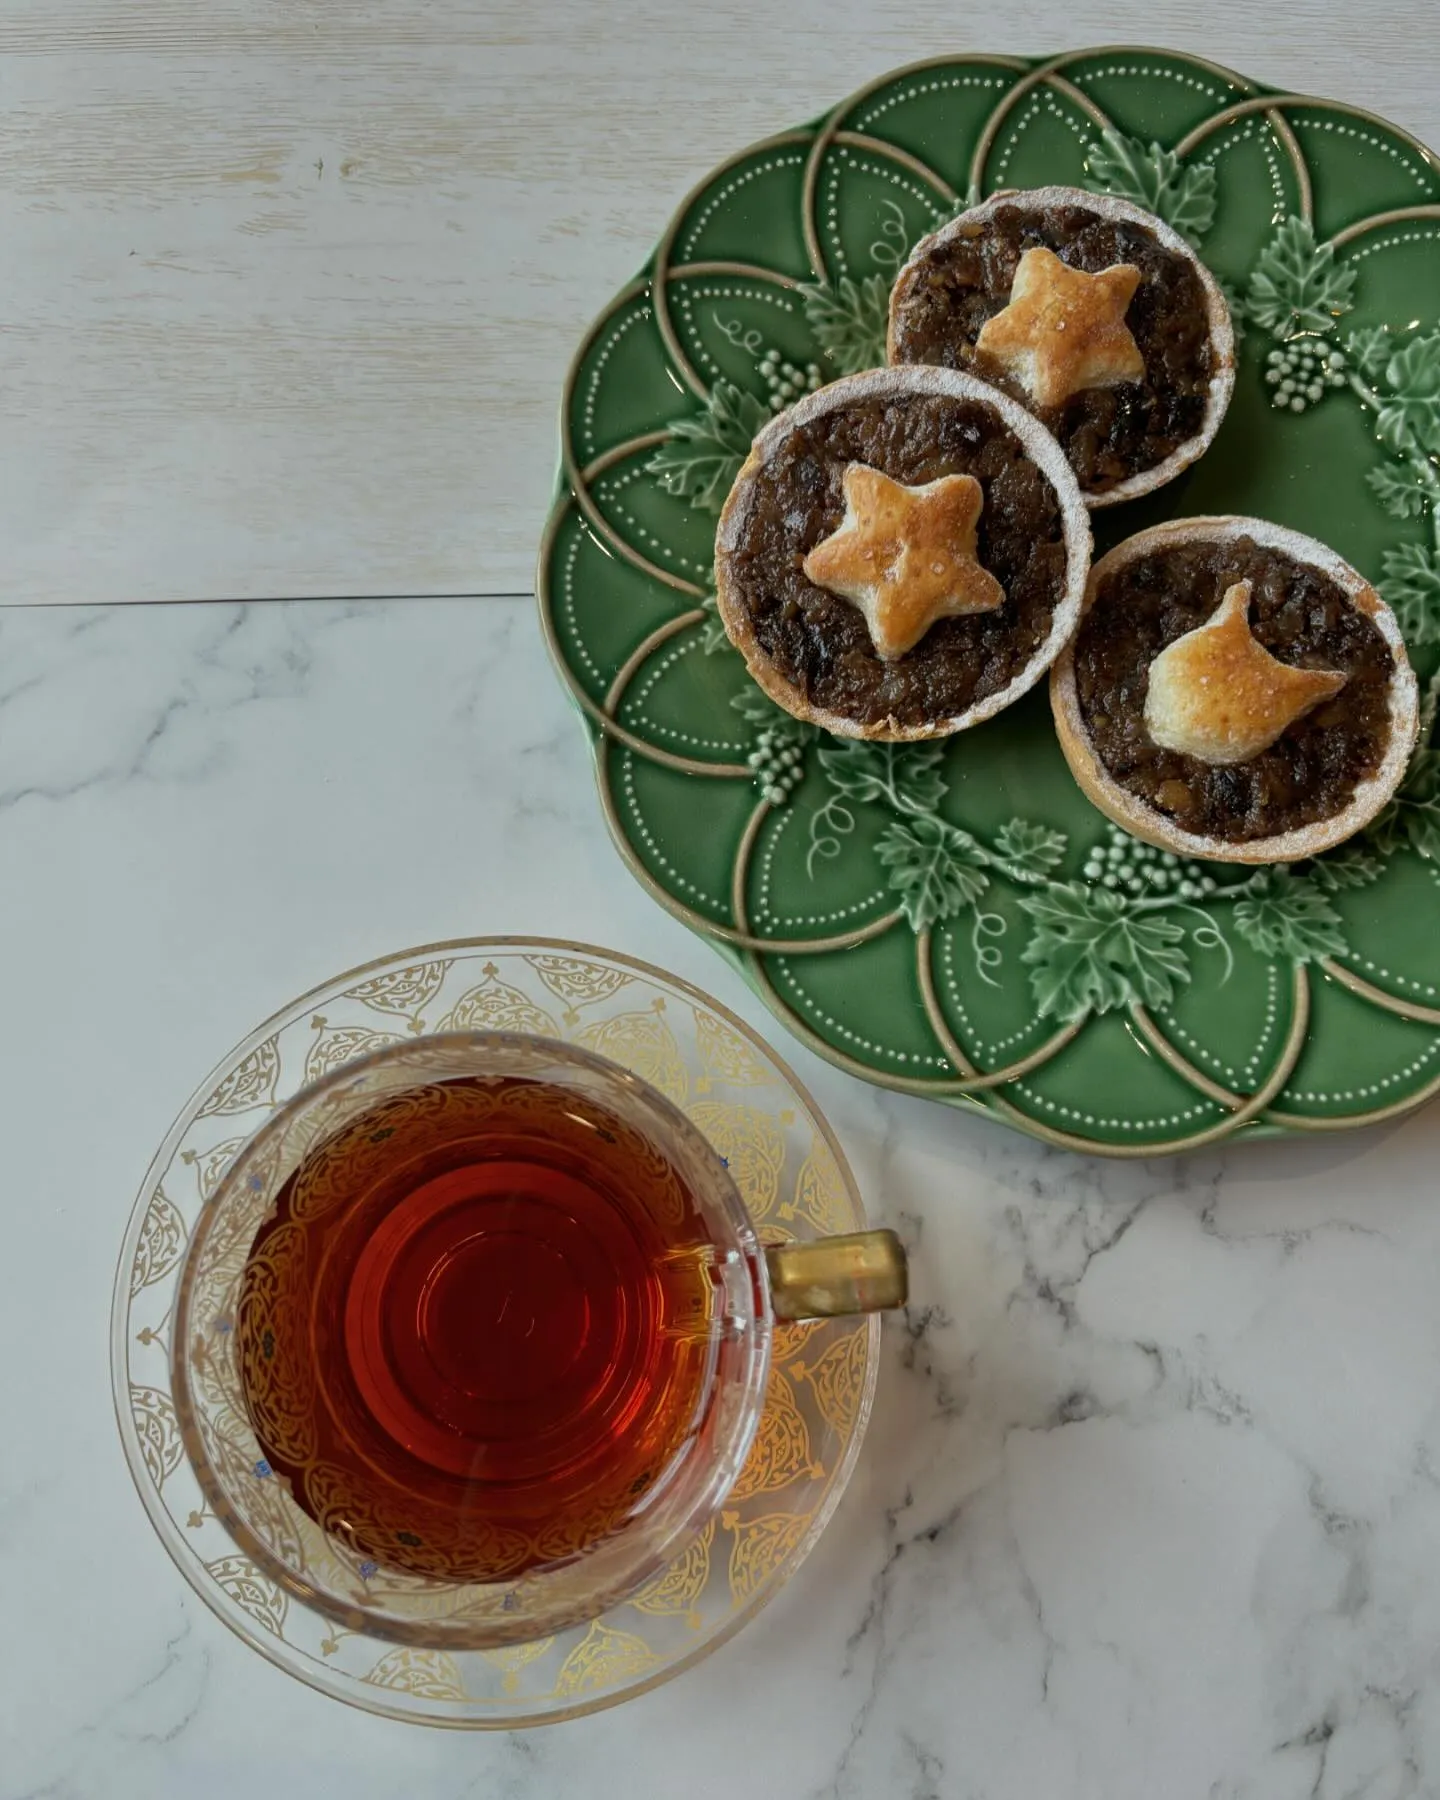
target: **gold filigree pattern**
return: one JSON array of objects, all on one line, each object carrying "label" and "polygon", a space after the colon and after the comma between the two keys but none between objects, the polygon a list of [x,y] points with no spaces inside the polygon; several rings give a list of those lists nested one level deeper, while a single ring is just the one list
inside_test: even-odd
[{"label": "gold filigree pattern", "polygon": [[583,962],[571,957],[556,955],[530,955],[524,959],[552,994],[567,1006],[566,1022],[573,1024],[578,1018],[580,1008],[608,1000],[630,985],[634,978],[628,972],[602,963]]},{"label": "gold filigree pattern", "polygon": [[187,1232],[182,1216],[162,1187],[157,1187],[147,1209],[132,1265],[130,1289],[132,1298],[144,1288],[161,1280],[175,1269],[182,1256]]},{"label": "gold filigree pattern", "polygon": [[620,1013],[602,1022],[587,1025],[576,1034],[576,1043],[627,1068],[678,1105],[685,1103],[689,1082],[680,1048],[665,1016],[665,1002],[662,997],[645,1010]]},{"label": "gold filigree pattern", "polygon": [[783,1488],[803,1476],[819,1476],[824,1468],[813,1456],[808,1428],[788,1377],[781,1368],[772,1365],[764,1409],[752,1451],[730,1495],[737,1502]]},{"label": "gold filigree pattern", "polygon": [[373,1051],[403,1040],[394,1033],[358,1027],[326,1029],[326,1021],[318,1015],[315,1023],[318,1033],[306,1058],[305,1075],[306,1082],[315,1082],[333,1070]]},{"label": "gold filigree pattern", "polygon": [[485,980],[462,996],[441,1022],[440,1031],[508,1031],[557,1038],[563,1035],[556,1019],[519,989],[500,980],[498,968],[492,962],[484,970]]},{"label": "gold filigree pattern", "polygon": [[616,1141],[615,1147],[597,1146],[594,1160],[612,1167],[612,1173],[626,1181],[634,1198],[662,1223],[676,1227],[683,1223],[691,1205],[688,1190],[674,1165],[626,1122],[613,1118],[609,1127]]},{"label": "gold filigree pattern", "polygon": [[133,1384],[130,1389],[131,1419],[142,1449],[146,1470],[158,1490],[183,1459],[184,1450],[173,1403],[169,1394],[155,1387]]},{"label": "gold filigree pattern", "polygon": [[660,1659],[644,1640],[636,1635],[612,1628],[597,1620],[591,1625],[584,1638],[567,1656],[558,1674],[553,1691],[558,1698],[571,1698],[587,1692],[603,1691],[644,1673],[656,1665]]},{"label": "gold filigree pattern", "polygon": [[350,1116],[354,1105],[343,1087],[316,1098],[306,1111],[292,1120],[284,1139],[284,1156],[277,1165],[277,1173],[281,1162],[286,1170],[298,1165]]},{"label": "gold filigree pattern", "polygon": [[230,1314],[238,1297],[239,1283],[248,1251],[264,1212],[263,1204],[252,1206],[237,1204],[233,1210],[223,1208],[214,1229],[200,1243],[195,1274],[195,1298],[196,1316],[209,1325],[218,1317]]},{"label": "gold filigree pattern", "polygon": [[206,1452],[225,1495],[244,1495],[243,1515],[246,1526],[286,1569],[304,1573],[312,1564],[312,1551],[328,1542],[298,1508],[281,1482],[256,1478],[255,1469],[261,1452],[247,1426],[244,1438],[206,1434]]},{"label": "gold filigree pattern", "polygon": [[704,1073],[696,1084],[696,1092],[706,1092],[716,1082],[733,1087],[749,1087],[771,1085],[774,1079],[773,1073],[739,1034],[711,1015],[697,1009],[695,1019],[697,1049]]},{"label": "gold filigree pattern", "polygon": [[816,1235],[842,1234],[847,1228],[843,1221],[849,1216],[848,1198],[839,1168],[832,1153],[822,1139],[817,1137],[800,1171],[792,1200],[782,1205],[779,1210],[780,1217],[791,1220],[801,1218],[814,1228]]},{"label": "gold filigree pattern", "polygon": [[434,1700],[461,1700],[465,1698],[466,1689],[457,1664],[450,1655],[432,1650],[404,1648],[391,1651],[380,1659],[363,1679],[373,1686],[412,1694]]},{"label": "gold filigree pattern", "polygon": [[273,1103],[280,1069],[276,1039],[272,1037],[255,1048],[220,1084],[202,1105],[197,1117],[239,1113]]},{"label": "gold filigree pattern", "polygon": [[[508,1619],[514,1609],[516,1593],[523,1587],[523,1578],[520,1582],[497,1585],[467,1585],[462,1587],[432,1584],[443,1603],[435,1608],[432,1616],[457,1623],[482,1623]],[[374,1585],[378,1588],[386,1572],[382,1571]],[[407,1610],[414,1606],[413,1600],[407,1600]]]},{"label": "gold filigree pattern", "polygon": [[[439,1582],[430,1577],[395,1566],[379,1566],[375,1560],[338,1536],[325,1534],[297,1507],[296,1512],[311,1548],[310,1562],[318,1580],[333,1582],[338,1589],[347,1586],[358,1603],[397,1604],[407,1617],[443,1619],[457,1616],[473,1602],[501,1599],[498,1591]],[[489,1616],[478,1603],[474,1608],[475,1617]]]},{"label": "gold filigree pattern", "polygon": [[809,1525],[807,1515],[793,1511],[774,1512],[753,1518],[745,1518],[733,1510],[728,1510],[722,1514],[721,1524],[733,1534],[728,1570],[732,1604],[742,1604],[786,1562],[802,1539]]},{"label": "gold filigree pattern", "polygon": [[438,994],[452,965],[449,960],[434,960],[378,976],[347,990],[344,997],[355,1000],[370,1009],[408,1018],[414,1028],[420,1028],[423,1011]]},{"label": "gold filigree pattern", "polygon": [[789,1366],[794,1378],[807,1382],[813,1388],[821,1415],[835,1432],[845,1435],[852,1429],[858,1414],[867,1365],[868,1329],[857,1324],[824,1350],[813,1363],[798,1360]]},{"label": "gold filigree pattern", "polygon": [[524,1670],[548,1655],[556,1641],[552,1635],[531,1642],[482,1652],[483,1659],[502,1672],[502,1686],[507,1695],[516,1692],[520,1685],[520,1676]]},{"label": "gold filigree pattern", "polygon": [[195,1236],[194,1263],[188,1278],[192,1281],[191,1318],[211,1350],[223,1360],[230,1354],[230,1346],[220,1341],[226,1322],[233,1322],[246,1257],[260,1223],[267,1212],[278,1158],[274,1148],[245,1158],[243,1179],[231,1185],[226,1202],[215,1205],[236,1156],[230,1144],[219,1146],[200,1166],[200,1186],[209,1188],[205,1208],[192,1228]]},{"label": "gold filigree pattern", "polygon": [[388,1569],[408,1564],[414,1571],[423,1556],[426,1575],[462,1583],[503,1580],[533,1560],[536,1546],[528,1535],[474,1516],[457,1517],[454,1511],[416,1498],[401,1511],[388,1490],[358,1491],[347,1471],[318,1459],[303,1469],[304,1491],[308,1509],[326,1531]]},{"label": "gold filigree pattern", "polygon": [[350,1159],[357,1145],[385,1133],[396,1154],[409,1142],[422,1143],[432,1121],[442,1113],[463,1109],[480,1118],[494,1099],[484,1088],[449,1089],[434,1085],[376,1098],[365,1110],[334,1131],[325,1153],[302,1165],[290,1195],[290,1212],[296,1220],[315,1220],[348,1199],[354,1177]]},{"label": "gold filigree pattern", "polygon": [[753,1218],[761,1221],[770,1213],[778,1198],[780,1177],[786,1158],[785,1138],[773,1114],[755,1108],[735,1106],[711,1100],[693,1101],[686,1110],[691,1120],[723,1158]]},{"label": "gold filigree pattern", "polygon": [[245,1612],[265,1629],[277,1636],[282,1636],[288,1605],[288,1597],[283,1589],[263,1574],[249,1558],[241,1555],[231,1555],[207,1562],[205,1566],[219,1587]]},{"label": "gold filigree pattern", "polygon": [[201,1155],[187,1151],[181,1159],[195,1168],[201,1198],[207,1201],[212,1198],[225,1174],[245,1142],[244,1136],[230,1137]]},{"label": "gold filigree pattern", "polygon": [[608,1491],[603,1489],[597,1492],[592,1503],[587,1503],[585,1525],[572,1516],[538,1527],[527,1541],[528,1554],[544,1565],[560,1565],[574,1560],[597,1536],[602,1537],[614,1528],[616,1522],[630,1514],[632,1496],[622,1490],[617,1492],[612,1484]]},{"label": "gold filigree pattern", "polygon": [[828,1329],[828,1322],[823,1320],[806,1320],[802,1321],[776,1321],[772,1333],[772,1359],[776,1364],[787,1363],[794,1357],[818,1334]]},{"label": "gold filigree pattern", "polygon": [[284,1355],[283,1346],[309,1343],[310,1334],[307,1310],[311,1291],[307,1234],[301,1225],[290,1221],[272,1227],[260,1245],[251,1251],[244,1273],[235,1325],[242,1385],[256,1435],[289,1465],[306,1466],[316,1454],[318,1443],[316,1416],[317,1393],[314,1364],[307,1355]]},{"label": "gold filigree pattern", "polygon": [[712,1550],[715,1536],[715,1522],[713,1518],[692,1541],[683,1555],[633,1596],[630,1604],[640,1611],[655,1616],[683,1616],[692,1628],[698,1628],[701,1622],[697,1606],[710,1578]]},{"label": "gold filigree pattern", "polygon": [[208,1403],[206,1418],[220,1433],[235,1441],[240,1441],[250,1434],[248,1419],[242,1414],[238,1370],[234,1350],[234,1332],[212,1329],[207,1335],[196,1334],[192,1340],[190,1364],[194,1386]]}]

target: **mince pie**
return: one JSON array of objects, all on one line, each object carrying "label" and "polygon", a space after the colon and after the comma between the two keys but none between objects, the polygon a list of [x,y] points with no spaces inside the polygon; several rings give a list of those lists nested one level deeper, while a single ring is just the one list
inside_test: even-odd
[{"label": "mince pie", "polygon": [[890,302],[889,359],[892,364],[934,364],[964,370],[1004,388],[1058,438],[1092,508],[1135,498],[1173,479],[1209,447],[1229,403],[1236,366],[1229,308],[1215,280],[1183,238],[1155,216],[1126,201],[1062,186],[999,194],[961,215],[918,245],[896,279]]},{"label": "mince pie", "polygon": [[720,619],[760,687],[788,712],[842,736],[893,741],[945,736],[992,716],[1028,690],[1050,666],[1077,625],[1091,548],[1088,520],[1074,476],[1054,440],[1016,402],[968,375],[938,367],[882,369],[846,378],[810,394],[761,431],[726,503],[716,538],[716,582]]},{"label": "mince pie", "polygon": [[1181,519],[1137,534],[1094,566],[1079,632],[1052,671],[1051,698],[1061,745],[1080,787],[1111,819],[1143,839],[1188,856],[1247,863],[1287,862],[1319,854],[1366,826],[1393,795],[1405,771],[1418,730],[1417,686],[1394,615],[1365,580],[1324,545],[1280,526],[1243,518]]}]

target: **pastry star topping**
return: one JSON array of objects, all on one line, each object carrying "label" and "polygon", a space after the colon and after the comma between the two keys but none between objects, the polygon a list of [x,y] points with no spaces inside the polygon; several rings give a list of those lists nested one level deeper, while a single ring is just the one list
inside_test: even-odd
[{"label": "pastry star topping", "polygon": [[1123,262],[1093,274],[1069,266],[1050,250],[1039,246],[1023,252],[1017,268],[1008,305],[985,323],[977,339],[977,349],[1000,363],[1041,407],[1056,407],[1083,390],[1145,379],[1145,361],[1125,321],[1126,311],[1142,278],[1139,268]]},{"label": "pastry star topping", "polygon": [[1151,738],[1160,747],[1188,754],[1214,766],[1247,762],[1272,745],[1286,729],[1344,686],[1348,677],[1336,672],[1300,668],[1278,661],[1252,636],[1248,616],[1252,587],[1247,580],[1231,585],[1211,619],[1169,644],[1151,663],[1144,719]]},{"label": "pastry star topping", "polygon": [[812,549],[802,562],[807,579],[855,604],[865,615],[874,649],[882,659],[894,662],[911,650],[938,619],[995,610],[1005,602],[1004,588],[977,560],[977,525],[984,501],[980,483],[972,476],[956,473],[919,486],[909,487],[864,464],[850,463],[842,477],[847,510],[839,528]]}]

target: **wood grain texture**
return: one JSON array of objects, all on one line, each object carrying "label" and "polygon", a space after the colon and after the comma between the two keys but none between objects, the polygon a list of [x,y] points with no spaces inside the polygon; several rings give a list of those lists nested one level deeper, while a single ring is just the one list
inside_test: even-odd
[{"label": "wood grain texture", "polygon": [[936,0],[792,0],[768,11],[685,0],[620,8],[597,0],[380,0],[352,8],[331,0],[5,0],[0,6],[0,229],[6,295],[0,315],[0,520],[12,603],[527,590],[553,471],[555,405],[572,342],[648,251],[676,200],[710,166],[747,141],[818,112],[890,65],[968,47],[1034,53],[1127,39],[1194,49],[1274,84],[1346,97],[1440,144],[1440,9],[1433,0],[1204,0],[1010,0],[988,27]]}]

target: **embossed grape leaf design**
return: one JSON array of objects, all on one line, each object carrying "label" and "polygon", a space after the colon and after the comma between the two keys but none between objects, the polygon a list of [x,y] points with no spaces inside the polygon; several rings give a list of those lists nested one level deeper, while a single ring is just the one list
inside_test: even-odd
[{"label": "embossed grape leaf design", "polygon": [[[1269,355],[1267,377],[1276,407],[1305,413],[1329,392],[1348,388],[1366,411],[1374,415],[1377,440],[1398,460],[1366,471],[1364,479],[1379,506],[1393,519],[1409,522],[1431,516],[1432,529],[1440,529],[1440,474],[1435,459],[1440,453],[1440,330],[1412,337],[1397,349],[1395,334],[1384,326],[1365,326],[1347,334],[1342,349],[1327,332],[1351,298],[1348,285],[1341,293],[1334,283],[1355,273],[1334,265],[1332,247],[1317,249],[1308,274],[1296,278],[1291,253],[1296,243],[1314,243],[1300,222],[1286,221],[1261,259],[1273,272],[1284,267],[1291,271],[1253,313],[1282,339],[1300,327],[1301,314],[1313,329],[1280,345]],[[1420,649],[1440,642],[1440,543],[1393,543],[1380,550],[1381,592],[1394,611],[1409,646]],[[1332,310],[1315,303],[1317,289],[1305,286],[1322,262],[1328,270]]]},{"label": "embossed grape leaf design", "polygon": [[820,750],[817,758],[830,784],[843,796],[856,802],[885,801],[901,813],[928,814],[938,805],[948,786],[939,768],[945,757],[943,744],[898,745],[845,741]]},{"label": "embossed grape leaf design", "polygon": [[713,593],[707,593],[700,602],[705,615],[701,628],[701,643],[703,651],[707,656],[734,650],[719,614],[717,596]]},{"label": "embossed grape leaf design", "polygon": [[769,416],[762,402],[752,394],[721,378],[715,382],[701,411],[669,421],[670,440],[660,446],[646,466],[667,493],[690,500],[691,504],[718,515],[755,437]]},{"label": "embossed grape leaf design", "polygon": [[1399,807],[1400,820],[1410,846],[1421,857],[1433,863],[1440,863],[1440,801],[1432,797],[1422,802],[1407,798],[1401,800]]},{"label": "embossed grape leaf design", "polygon": [[898,893],[906,916],[915,932],[927,930],[940,921],[952,918],[980,899],[989,885],[989,879],[973,860],[977,841],[968,833],[934,816],[923,816],[910,823],[895,822],[888,827],[877,845],[876,855],[889,872],[889,886]]},{"label": "embossed grape leaf design", "polygon": [[732,708],[758,730],[768,731],[784,741],[799,744],[814,742],[821,735],[817,728],[806,721],[798,719],[775,704],[756,686],[748,685],[731,700]]},{"label": "embossed grape leaf design", "polygon": [[[1413,758],[1399,792],[1367,834],[1367,840],[1386,854],[1407,846],[1428,862],[1440,863],[1440,751],[1429,745],[1429,723],[1422,732],[1422,741]],[[1433,687],[1427,700],[1427,713],[1433,704]]]},{"label": "embossed grape leaf design", "polygon": [[1183,948],[1184,930],[1169,918],[1144,914],[1112,892],[1071,881],[1023,896],[1019,903],[1036,926],[1020,957],[1031,966],[1031,984],[1039,1014],[1069,1024],[1092,1012],[1101,1013],[1143,1002],[1152,1007],[1166,1006],[1190,977],[1190,964]]},{"label": "embossed grape leaf design", "polygon": [[1047,878],[1063,859],[1068,843],[1066,833],[1036,822],[1015,817],[1000,828],[995,841],[996,850],[1009,866],[1007,871],[1014,878],[1030,877],[1038,881]]},{"label": "embossed grape leaf design", "polygon": [[1155,142],[1146,143],[1110,127],[1102,132],[1088,154],[1087,165],[1092,184],[1107,192],[1131,200],[1158,215],[1195,246],[1213,226],[1217,205],[1217,174],[1213,163],[1185,163],[1172,151]]},{"label": "embossed grape leaf design", "polygon": [[1306,867],[1307,878],[1322,892],[1337,892],[1361,889],[1374,883],[1384,872],[1386,864],[1383,857],[1372,853],[1361,843],[1348,846],[1312,861]]},{"label": "embossed grape leaf design", "polygon": [[1368,381],[1377,381],[1382,378],[1391,356],[1392,335],[1385,325],[1356,327],[1346,336],[1345,345],[1358,375]]},{"label": "embossed grape leaf design", "polygon": [[1352,306],[1357,273],[1337,260],[1333,245],[1317,243],[1312,225],[1299,214],[1288,215],[1257,259],[1244,302],[1250,318],[1277,337],[1287,338],[1305,331],[1325,332]]},{"label": "embossed grape leaf design", "polygon": [[1399,454],[1408,454],[1414,444],[1428,454],[1440,453],[1440,332],[1414,338],[1390,358],[1383,375],[1390,394],[1377,419],[1377,430],[1386,447]]},{"label": "embossed grape leaf design", "polygon": [[[1427,508],[1427,497],[1423,488],[1417,485],[1409,471],[1397,468],[1392,464],[1382,464],[1366,473],[1366,481],[1382,507],[1390,516],[1403,521],[1413,520],[1423,516]],[[1386,552],[1387,558],[1394,552]]]},{"label": "embossed grape leaf design", "polygon": [[837,373],[845,375],[884,365],[886,356],[890,278],[884,274],[871,274],[858,281],[844,275],[834,284],[806,284],[800,290],[805,317],[815,340]]},{"label": "embossed grape leaf design", "polygon": [[1407,642],[1415,646],[1424,646],[1440,642],[1440,559],[1430,546],[1406,543],[1384,551],[1382,558],[1381,593],[1394,611]]},{"label": "embossed grape leaf design", "polygon": [[1263,957],[1285,957],[1303,963],[1344,950],[1340,916],[1316,883],[1283,867],[1266,872],[1256,879],[1251,895],[1235,903],[1234,924],[1240,937]]}]

